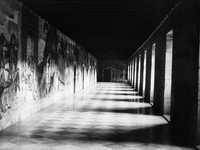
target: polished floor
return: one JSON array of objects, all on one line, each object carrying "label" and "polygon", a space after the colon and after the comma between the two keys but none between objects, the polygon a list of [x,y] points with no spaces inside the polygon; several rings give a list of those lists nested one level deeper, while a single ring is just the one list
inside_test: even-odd
[{"label": "polished floor", "polygon": [[124,83],[98,83],[95,87],[84,92],[80,92],[68,98],[63,100],[59,103],[52,106],[37,113],[20,123],[19,123],[0,132],[0,150],[60,150],[146,150],[172,150],[191,149],[186,141],[180,137],[170,134],[168,122],[154,111],[150,104],[144,102],[143,98],[136,93],[131,87]]}]

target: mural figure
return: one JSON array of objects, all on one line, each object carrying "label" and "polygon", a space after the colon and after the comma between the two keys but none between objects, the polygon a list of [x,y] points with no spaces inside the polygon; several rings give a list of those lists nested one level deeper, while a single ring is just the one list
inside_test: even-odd
[{"label": "mural figure", "polygon": [[45,22],[43,26],[43,31],[39,31],[42,32],[41,35],[39,42],[39,50],[38,57],[39,57],[37,69],[39,91],[41,97],[46,97],[44,96],[52,91],[57,90],[57,86],[55,84],[57,83],[58,79],[56,79],[58,75],[55,65],[58,61],[58,55],[56,51],[58,45],[56,45],[57,41],[55,41],[57,35],[54,28]]},{"label": "mural figure", "polygon": [[58,36],[57,41],[58,45],[57,43],[58,59],[58,66],[59,72],[58,76],[59,90],[64,90],[65,84],[66,84],[65,79],[66,76],[65,75],[66,66],[67,56],[66,58],[67,54],[67,38],[64,36],[58,31],[57,34]]},{"label": "mural figure", "polygon": [[14,100],[17,100],[17,90],[21,90],[19,88],[19,69],[17,68],[18,56],[18,41],[15,34],[14,33],[11,35],[10,42],[7,41],[3,33],[1,33],[0,38],[0,119],[2,119],[2,116],[8,109],[13,108],[15,103]]},{"label": "mural figure", "polygon": [[38,58],[38,66],[42,61],[43,63],[44,55],[44,51],[46,44],[46,42],[47,34],[49,30],[49,25],[46,21],[43,26],[43,29],[41,34],[41,38],[39,39],[39,43]]},{"label": "mural figure", "polygon": [[54,70],[53,63],[53,59],[51,58],[51,54],[50,52],[47,58],[46,69],[46,88],[47,92],[50,92],[52,86]]}]

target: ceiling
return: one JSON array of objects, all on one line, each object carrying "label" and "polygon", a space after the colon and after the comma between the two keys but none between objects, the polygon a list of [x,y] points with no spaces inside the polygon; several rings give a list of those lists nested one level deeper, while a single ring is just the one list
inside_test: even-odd
[{"label": "ceiling", "polygon": [[25,6],[32,10],[47,21],[80,45],[85,49],[94,55],[96,58],[106,60],[117,60],[115,59],[125,60],[129,58],[144,42],[157,27],[168,14],[175,5],[180,0],[18,0],[19,2],[23,2]]}]

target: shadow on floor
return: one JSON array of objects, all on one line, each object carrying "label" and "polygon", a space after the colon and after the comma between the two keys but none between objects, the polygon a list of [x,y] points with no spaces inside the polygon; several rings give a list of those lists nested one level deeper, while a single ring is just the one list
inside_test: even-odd
[{"label": "shadow on floor", "polygon": [[[135,129],[123,130],[123,126],[111,126],[111,129],[107,129],[89,128],[85,128],[82,132],[78,133],[79,128],[73,127],[63,127],[59,128],[64,131],[62,131],[48,132],[50,131],[40,129],[33,132],[33,134],[27,137],[23,135],[20,136],[22,137],[34,139],[41,140],[44,138],[47,138],[54,141],[61,142],[66,141],[64,142],[71,141],[77,141],[80,143],[84,142],[99,143],[114,142],[125,146],[125,144],[137,144],[139,148],[142,148],[142,146],[146,147],[146,146],[151,144],[155,146],[155,149],[158,148],[163,145],[167,146],[168,145],[179,146],[187,148],[188,147],[192,147],[188,141],[188,140],[180,136],[174,135],[169,135],[169,126],[167,125],[157,125],[157,126],[141,128],[143,127],[136,127]],[[44,137],[43,135],[48,135]]]}]

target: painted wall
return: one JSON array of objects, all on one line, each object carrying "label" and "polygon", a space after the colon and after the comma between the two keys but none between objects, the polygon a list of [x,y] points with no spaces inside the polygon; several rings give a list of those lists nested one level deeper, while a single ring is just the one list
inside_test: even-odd
[{"label": "painted wall", "polygon": [[[95,85],[96,81],[96,70],[97,60],[83,48],[74,41],[48,23],[46,20],[41,18],[34,14],[25,7],[13,0],[0,1],[0,130],[1,130],[24,119],[32,114],[61,100],[74,93],[87,87]],[[67,99],[65,99],[67,104]]]},{"label": "painted wall", "polygon": [[17,3],[14,1],[0,1],[0,120],[4,119],[3,125],[0,121],[0,129],[4,128],[6,126],[10,125],[11,123],[9,119],[9,114],[13,113],[18,110],[18,108],[22,106],[23,105],[23,101],[20,97],[19,90],[20,92],[19,73],[18,55],[19,51],[19,42],[20,34],[19,36],[20,24],[19,20],[20,14],[21,6]]}]

